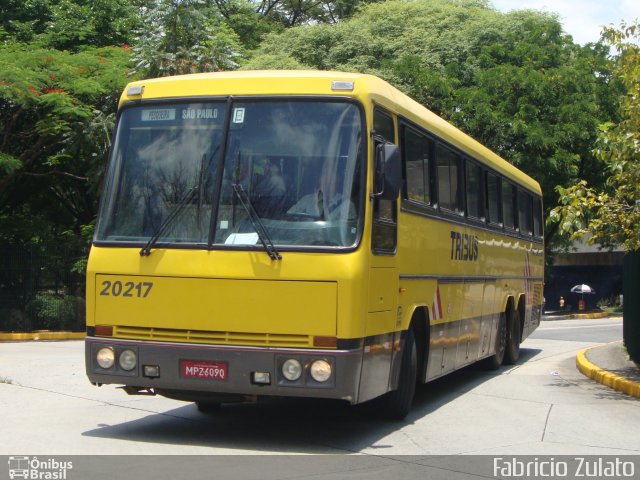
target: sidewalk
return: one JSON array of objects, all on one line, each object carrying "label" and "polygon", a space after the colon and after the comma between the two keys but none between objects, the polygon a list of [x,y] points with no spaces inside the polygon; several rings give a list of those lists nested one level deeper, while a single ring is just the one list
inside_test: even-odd
[{"label": "sidewalk", "polygon": [[[623,345],[623,340],[585,349],[579,352],[576,358],[576,365],[579,371],[588,377],[604,385],[626,394],[640,398],[640,367],[630,360]],[[622,319],[619,314],[609,314],[605,312],[592,311],[583,313],[577,312],[549,312],[543,315],[543,320],[547,321],[581,319],[610,318],[614,320]]]},{"label": "sidewalk", "polygon": [[602,384],[629,395],[640,398],[640,368],[629,359],[623,344],[622,340],[618,341],[580,351],[576,358],[576,367],[586,376]]}]

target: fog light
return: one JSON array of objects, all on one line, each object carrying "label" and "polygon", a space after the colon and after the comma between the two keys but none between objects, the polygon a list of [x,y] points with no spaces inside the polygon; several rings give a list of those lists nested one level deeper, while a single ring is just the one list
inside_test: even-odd
[{"label": "fog light", "polygon": [[268,372],[253,372],[252,377],[253,384],[268,385],[271,383],[270,377],[270,373]]},{"label": "fog light", "polygon": [[109,347],[104,347],[99,350],[96,355],[96,360],[99,366],[104,369],[108,369],[113,367],[115,360],[115,355],[113,349]]},{"label": "fog light", "polygon": [[285,378],[290,381],[296,381],[301,377],[302,373],[302,368],[301,364],[298,360],[294,359],[288,359],[283,363],[282,368],[282,373]]},{"label": "fog light", "polygon": [[143,369],[143,373],[145,377],[153,378],[161,376],[160,375],[159,366],[155,365],[144,365]]},{"label": "fog light", "polygon": [[137,358],[136,353],[132,350],[127,349],[122,351],[119,356],[119,363],[120,367],[124,370],[129,371],[133,370],[136,366],[137,362]]},{"label": "fog light", "polygon": [[310,373],[313,379],[318,382],[326,382],[331,376],[332,372],[330,363],[324,360],[315,360],[311,365],[310,369]]}]

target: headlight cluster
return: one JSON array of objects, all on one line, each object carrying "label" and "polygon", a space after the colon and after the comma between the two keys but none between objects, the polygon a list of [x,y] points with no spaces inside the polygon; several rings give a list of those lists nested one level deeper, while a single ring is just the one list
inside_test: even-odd
[{"label": "headlight cluster", "polygon": [[311,364],[310,369],[310,373],[313,379],[321,383],[328,381],[331,377],[332,371],[331,365],[325,360],[316,360]]},{"label": "headlight cluster", "polygon": [[98,351],[96,356],[96,360],[99,366],[104,369],[109,369],[113,367],[115,360],[115,354],[113,349],[108,347],[104,347]]},{"label": "headlight cluster", "polygon": [[300,360],[293,358],[289,358],[282,363],[281,372],[283,377],[290,382],[298,382],[303,375],[305,368],[308,369],[309,374],[314,381],[320,383],[328,382],[332,376],[332,364],[326,360],[323,359],[311,360],[307,362],[305,367]]},{"label": "headlight cluster", "polygon": [[122,369],[126,371],[131,371],[136,367],[137,363],[137,357],[136,353],[132,350],[127,350],[122,351],[119,356],[119,364]]},{"label": "headlight cluster", "polygon": [[135,351],[131,349],[124,349],[117,352],[113,347],[101,347],[96,353],[96,361],[99,367],[106,370],[113,368],[117,359],[119,368],[127,372],[130,372],[136,368],[137,364],[137,355]]}]

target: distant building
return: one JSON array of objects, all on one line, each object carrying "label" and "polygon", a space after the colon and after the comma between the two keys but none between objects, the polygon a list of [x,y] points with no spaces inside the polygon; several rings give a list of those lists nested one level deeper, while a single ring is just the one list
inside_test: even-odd
[{"label": "distant building", "polygon": [[597,293],[584,296],[587,310],[597,308],[599,301],[605,301],[611,304],[617,303],[622,292],[622,269],[624,252],[621,248],[603,249],[597,245],[588,245],[585,238],[575,242],[568,252],[552,254],[551,262],[544,290],[544,295],[546,300],[545,311],[560,310],[560,296],[565,299],[565,309],[577,310],[581,295],[569,292],[572,287],[579,284],[586,284],[594,288]]}]

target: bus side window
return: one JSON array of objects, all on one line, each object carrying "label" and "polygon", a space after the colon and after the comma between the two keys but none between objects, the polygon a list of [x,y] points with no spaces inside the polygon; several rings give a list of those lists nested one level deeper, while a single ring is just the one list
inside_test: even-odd
[{"label": "bus side window", "polygon": [[405,197],[409,200],[427,205],[432,205],[431,184],[431,176],[430,172],[431,166],[431,151],[432,141],[425,136],[406,126],[403,126],[403,156],[405,169],[406,189]]},{"label": "bus side window", "polygon": [[515,187],[506,181],[502,181],[502,195],[503,215],[504,227],[511,229],[517,229],[515,203],[515,197],[514,193]]},{"label": "bus side window", "polygon": [[482,170],[478,165],[466,159],[465,164],[465,172],[466,180],[465,184],[466,202],[466,207],[467,215],[472,218],[483,221],[485,219],[484,204],[482,197]]},{"label": "bus side window", "polygon": [[491,224],[498,225],[502,225],[502,219],[500,215],[500,188],[501,190],[500,178],[491,173],[487,172],[486,179],[486,209],[487,219]]},{"label": "bus side window", "polygon": [[534,236],[540,239],[543,235],[542,212],[542,202],[541,198],[537,197],[533,200],[533,220]]},{"label": "bus side window", "polygon": [[436,155],[438,182],[438,199],[440,208],[459,214],[463,214],[461,191],[460,187],[461,157],[452,151],[440,144],[436,146]]},{"label": "bus side window", "polygon": [[518,190],[518,205],[519,221],[520,233],[527,235],[532,235],[533,231],[532,224],[532,211],[533,207],[532,202],[532,196],[528,193],[522,190]]},{"label": "bus side window", "polygon": [[[382,254],[391,254],[395,253],[397,240],[397,208],[396,201],[386,200],[374,197],[373,204],[372,252]],[[374,109],[374,133],[388,142],[395,143],[395,129],[393,120],[391,116],[379,109]],[[374,146],[374,150],[380,142],[376,140]]]}]

